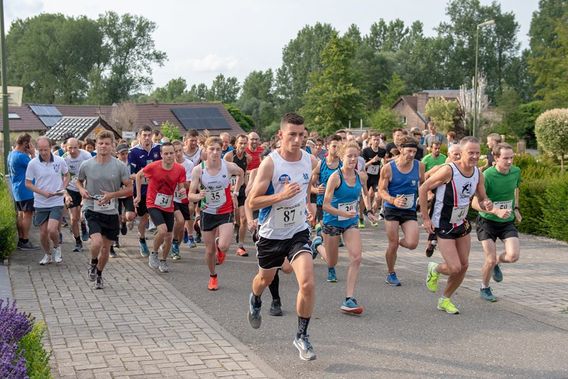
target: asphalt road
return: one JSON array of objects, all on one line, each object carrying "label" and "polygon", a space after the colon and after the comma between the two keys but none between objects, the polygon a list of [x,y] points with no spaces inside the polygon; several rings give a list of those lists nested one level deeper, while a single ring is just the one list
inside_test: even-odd
[{"label": "asphalt road", "polygon": [[[252,279],[257,269],[255,254],[248,257],[236,257],[231,252],[223,265],[218,267],[220,289],[216,292],[207,291],[208,272],[203,259],[203,245],[195,249],[182,248],[182,260],[170,263],[170,273],[160,275],[204,310],[207,314],[254,351],[282,376],[290,378],[398,377],[411,378],[438,377],[442,376],[463,378],[484,377],[568,378],[568,316],[541,313],[503,299],[492,305],[479,299],[477,292],[461,288],[453,298],[461,311],[461,315],[449,315],[435,309],[438,295],[428,292],[424,285],[425,274],[399,269],[398,274],[404,285],[394,288],[384,284],[385,264],[374,260],[363,260],[356,297],[365,310],[362,316],[345,315],[338,310],[344,295],[347,258],[343,250],[337,270],[338,283],[326,283],[326,264],[320,260],[316,260],[316,307],[309,329],[310,339],[318,356],[317,360],[310,362],[301,361],[292,343],[297,323],[294,307],[297,285],[293,275],[280,274],[280,289],[284,312],[284,317],[273,317],[268,314],[271,298],[267,288],[263,296],[263,322],[260,329],[255,330],[250,327],[246,317],[248,296]],[[365,238],[371,241],[378,237],[373,231],[365,231]],[[129,249],[128,255],[144,262],[133,249]],[[421,246],[414,254],[423,254]],[[128,245],[135,243],[133,238]]]}]

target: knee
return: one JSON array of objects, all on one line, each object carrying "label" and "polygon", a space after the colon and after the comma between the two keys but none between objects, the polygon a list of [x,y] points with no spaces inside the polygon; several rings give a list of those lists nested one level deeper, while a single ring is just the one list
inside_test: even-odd
[{"label": "knee", "polygon": [[100,250],[102,246],[102,238],[100,237],[95,237],[91,236],[90,241],[90,246],[96,250]]},{"label": "knee", "polygon": [[50,236],[57,235],[59,234],[59,228],[56,226],[49,226],[47,229],[47,231]]},{"label": "knee", "polygon": [[463,263],[462,262],[461,267],[460,274],[465,274],[467,272],[469,265],[469,263],[467,262]]},{"label": "knee", "polygon": [[362,254],[358,253],[360,254],[355,254],[350,257],[351,262],[353,265],[360,266],[360,265],[362,261]]},{"label": "knee", "polygon": [[510,256],[509,260],[512,264],[513,263],[517,262],[519,258],[519,254],[514,254]]},{"label": "knee", "polygon": [[494,267],[496,265],[497,261],[495,256],[488,256],[485,261],[487,266]]},{"label": "knee", "polygon": [[314,295],[315,289],[315,284],[314,280],[310,278],[303,281],[299,286],[299,290],[302,294],[302,295],[306,297],[310,297]]},{"label": "knee", "polygon": [[407,240],[407,249],[412,250],[416,249],[418,245],[418,241],[417,239]]},{"label": "knee", "polygon": [[224,252],[225,252],[229,249],[230,245],[230,241],[224,241],[220,239],[218,245],[219,249]]},{"label": "knee", "polygon": [[462,267],[461,263],[457,262],[456,263],[452,263],[447,265],[449,273],[449,275],[456,275],[462,272]]}]

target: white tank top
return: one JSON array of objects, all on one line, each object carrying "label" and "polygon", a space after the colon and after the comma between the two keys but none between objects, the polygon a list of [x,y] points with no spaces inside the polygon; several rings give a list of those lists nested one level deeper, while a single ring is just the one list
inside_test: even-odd
[{"label": "white tank top", "polygon": [[275,194],[282,192],[286,183],[298,183],[300,186],[300,190],[294,197],[279,202],[260,210],[259,217],[260,228],[259,235],[264,238],[271,239],[288,239],[293,237],[297,233],[309,228],[306,220],[307,208],[306,204],[307,190],[310,182],[312,167],[310,154],[302,150],[302,156],[300,160],[292,162],[284,160],[277,150],[268,155],[273,160],[274,168],[272,179],[266,192],[267,195]]},{"label": "white tank top", "polygon": [[198,148],[194,154],[190,156],[190,155],[184,153],[187,159],[189,159],[196,167],[201,161],[201,152],[202,152],[201,148]]},{"label": "white tank top", "polygon": [[233,204],[231,195],[230,182],[227,166],[225,161],[221,159],[221,167],[218,173],[214,175],[209,174],[204,161],[202,164],[201,184],[206,192],[206,197],[202,201],[201,208],[203,212],[210,214],[224,214],[233,212]]},{"label": "white tank top", "polygon": [[469,177],[464,176],[453,162],[448,164],[452,170],[452,179],[446,184],[437,187],[435,194],[435,202],[432,211],[432,223],[435,228],[448,229],[454,228],[462,224],[467,216],[471,199],[474,195],[479,181],[479,169],[475,166],[473,174]]}]

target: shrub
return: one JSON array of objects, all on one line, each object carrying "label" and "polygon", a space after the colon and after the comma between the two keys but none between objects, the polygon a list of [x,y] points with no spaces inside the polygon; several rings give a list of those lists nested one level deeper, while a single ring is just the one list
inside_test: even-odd
[{"label": "shrub", "polygon": [[[547,231],[543,222],[543,213],[541,200],[542,194],[546,191],[547,183],[546,179],[539,178],[527,179],[523,177],[520,188],[519,205],[522,217],[522,221],[518,226],[519,231],[530,234],[541,235],[547,235]],[[522,170],[521,175],[526,174]]]},{"label": "shrub", "polygon": [[33,328],[27,335],[23,337],[19,344],[19,350],[25,358],[26,363],[27,373],[31,379],[38,378],[36,379],[52,378],[49,363],[50,355],[44,348],[42,342],[46,329],[46,325],[42,322],[34,324]]},{"label": "shrub", "polygon": [[27,378],[27,374],[24,357],[18,349],[18,343],[25,335],[29,333],[32,328],[32,321],[30,316],[16,310],[15,302],[11,303],[0,299],[0,378]]},{"label": "shrub", "polygon": [[4,180],[0,180],[0,204],[3,204],[0,208],[0,261],[9,256],[14,250],[16,248],[17,240],[16,213],[12,197]]},{"label": "shrub", "polygon": [[553,238],[565,241],[568,241],[568,210],[566,206],[568,203],[568,175],[562,175],[552,180],[547,181],[547,186],[541,198],[543,222],[549,236]]},{"label": "shrub", "polygon": [[568,109],[552,109],[543,113],[536,119],[535,132],[538,142],[547,153],[559,156],[562,170],[564,165],[564,156],[568,151]]}]

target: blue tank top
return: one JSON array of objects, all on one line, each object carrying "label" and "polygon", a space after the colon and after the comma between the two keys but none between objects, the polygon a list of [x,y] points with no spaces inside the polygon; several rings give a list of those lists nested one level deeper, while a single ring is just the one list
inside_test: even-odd
[{"label": "blue tank top", "polygon": [[[410,172],[406,173],[403,173],[398,170],[395,160],[389,162],[391,169],[391,180],[388,187],[389,194],[394,197],[401,196],[406,197],[406,206],[397,209],[404,209],[414,211],[416,211],[416,203],[418,195],[418,191],[420,180],[419,161],[415,160],[413,162],[413,166]],[[384,206],[390,208],[397,208],[396,206],[385,200]]]},{"label": "blue tank top", "polygon": [[[326,160],[325,158],[321,160],[320,169],[320,174],[319,183],[322,184],[326,185],[328,180],[332,173],[336,171],[337,169],[341,169],[342,167],[342,163],[343,162],[339,161],[338,167],[334,169],[329,168],[327,164]],[[321,206],[323,203],[324,198],[324,194],[318,194],[316,204]]]},{"label": "blue tank top", "polygon": [[354,186],[348,185],[344,178],[341,170],[337,170],[340,178],[340,186],[335,189],[331,204],[334,208],[347,211],[351,210],[355,210],[357,214],[352,218],[348,219],[331,214],[324,211],[323,216],[323,224],[346,228],[357,223],[358,219],[358,208],[362,187],[358,173],[356,173],[356,181]]}]

